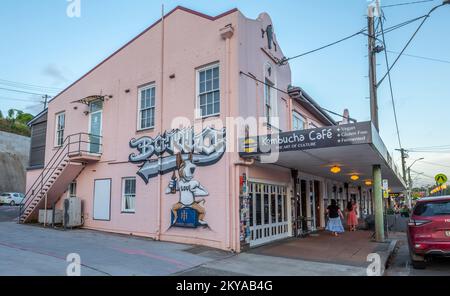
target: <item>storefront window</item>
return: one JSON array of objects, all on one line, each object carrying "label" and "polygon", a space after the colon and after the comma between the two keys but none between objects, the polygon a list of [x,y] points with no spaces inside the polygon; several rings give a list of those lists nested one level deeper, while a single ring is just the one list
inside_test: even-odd
[{"label": "storefront window", "polygon": [[269,197],[268,193],[265,193],[264,196],[264,224],[269,224]]},{"label": "storefront window", "polygon": [[261,193],[256,193],[256,207],[255,211],[256,217],[256,225],[258,226],[262,224],[262,216],[261,205],[262,207],[261,200]]},{"label": "storefront window", "polygon": [[276,199],[275,192],[274,192],[270,195],[271,197],[271,221],[272,223],[276,223],[277,222],[276,211],[277,210],[276,205]]}]

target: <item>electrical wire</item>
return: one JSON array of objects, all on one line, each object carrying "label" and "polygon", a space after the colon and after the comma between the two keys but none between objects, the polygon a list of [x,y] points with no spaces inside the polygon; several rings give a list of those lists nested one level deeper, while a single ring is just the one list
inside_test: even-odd
[{"label": "electrical wire", "polygon": [[26,100],[28,99],[13,98],[5,97],[0,97],[1,100],[16,101],[25,102],[34,103],[38,103],[41,101],[38,101],[30,99]]},{"label": "electrical wire", "polygon": [[[420,59],[443,63],[450,64],[450,60],[446,60],[433,58],[421,56],[408,54],[403,53],[404,56],[406,56]],[[399,54],[400,52],[393,51],[387,50],[387,52],[394,54]]]},{"label": "electrical wire", "polygon": [[398,24],[391,27],[386,28],[385,30],[385,34],[387,34],[393,31],[401,28],[417,21],[426,17],[428,15],[422,15],[424,16],[417,17]]},{"label": "electrical wire", "polygon": [[61,88],[52,87],[25,83],[12,81],[3,79],[0,79],[0,84],[6,85],[11,87],[26,88],[31,89],[46,90],[55,91],[53,92],[61,91]]},{"label": "electrical wire", "polygon": [[450,145],[442,145],[440,146],[435,146],[421,147],[409,148],[406,150],[415,150],[426,149],[424,150],[431,149],[437,149],[446,148],[450,148]]},{"label": "electrical wire", "polygon": [[393,68],[401,57],[405,51],[409,46],[417,34],[423,26],[431,14],[433,12],[438,8],[444,6],[445,4],[443,3],[431,9],[428,14],[424,18],[416,30],[403,48],[398,56],[390,67],[387,72],[377,84],[378,88],[381,84],[390,73]]},{"label": "electrical wire", "polygon": [[280,62],[281,65],[283,65],[287,63],[288,61],[299,58],[306,55],[319,51],[337,44],[352,38],[361,34],[368,30],[365,28],[357,32],[348,36],[333,42],[320,47],[306,52],[300,54],[289,58],[283,58]]},{"label": "electrical wire", "polygon": [[450,168],[450,166],[448,166],[432,162],[430,162],[422,160],[423,163],[434,166],[446,168]]},{"label": "electrical wire", "polygon": [[[276,90],[284,94],[288,95],[290,94],[286,91],[273,86],[274,85],[269,84],[258,79],[252,75],[246,73],[242,71],[240,71],[240,74],[245,76],[256,81],[260,83]],[[341,114],[338,113],[327,109],[322,107],[318,107],[322,110],[334,115],[338,116],[342,118],[347,118]],[[312,103],[308,101],[300,98],[298,99],[302,101],[310,104]],[[348,118],[351,121],[356,122],[358,122],[356,120],[352,118]],[[312,118],[306,117],[309,119],[314,119]],[[307,116],[302,115],[305,117]]]},{"label": "electrical wire", "polygon": [[[388,77],[390,93],[393,110],[396,127],[397,136],[400,149],[402,149],[402,145],[399,126],[397,113],[395,100],[394,97],[393,89],[391,76],[389,71],[388,72]],[[379,21],[382,38],[383,43],[383,47],[385,55],[385,60],[387,69],[389,70],[389,61],[387,52],[387,48],[386,43],[384,31],[383,20],[384,19],[380,18]],[[384,14],[383,12],[383,16],[384,18]]]},{"label": "electrical wire", "polygon": [[410,5],[426,3],[430,2],[434,2],[436,0],[422,0],[420,1],[408,2],[395,4],[389,5],[381,6],[381,8],[387,8],[401,6]]},{"label": "electrical wire", "polygon": [[40,96],[44,96],[46,94],[38,93],[30,92],[26,91],[13,89],[0,87],[0,90],[3,90],[13,92],[22,93],[27,94]]}]

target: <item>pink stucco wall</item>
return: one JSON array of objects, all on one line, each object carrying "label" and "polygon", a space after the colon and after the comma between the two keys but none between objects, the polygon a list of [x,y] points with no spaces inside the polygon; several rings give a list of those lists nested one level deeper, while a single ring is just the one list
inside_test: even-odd
[{"label": "pink stucco wall", "polygon": [[[88,106],[72,102],[91,95],[112,95],[104,102],[103,115],[103,152],[100,162],[88,165],[77,179],[77,195],[84,200],[85,227],[100,230],[145,236],[163,240],[199,244],[223,249],[239,251],[239,176],[243,169],[235,164],[240,160],[237,152],[229,152],[215,165],[198,169],[195,176],[210,193],[206,200],[206,219],[209,225],[209,229],[190,229],[170,228],[170,212],[172,205],[178,201],[178,195],[167,195],[163,193],[170,180],[171,174],[153,178],[147,185],[136,173],[139,166],[128,162],[128,156],[135,151],[128,146],[130,139],[146,136],[156,137],[159,133],[172,129],[172,119],[181,116],[188,118],[192,124],[202,122],[193,115],[196,104],[196,68],[213,63],[220,63],[221,115],[216,118],[225,122],[225,117],[263,117],[264,86],[238,73],[248,71],[263,81],[266,63],[272,64],[278,87],[284,89],[291,83],[291,74],[289,66],[277,66],[270,54],[280,59],[284,56],[278,44],[277,51],[267,49],[267,40],[261,38],[261,30],[271,23],[270,17],[264,13],[255,20],[248,19],[236,10],[217,18],[211,18],[178,8],[165,18],[163,35],[160,21],[50,102],[48,108],[47,144],[46,157],[47,162],[55,152],[55,114],[64,111],[66,115],[65,136],[88,131],[89,117],[84,114]],[[156,84],[156,119],[154,130],[137,131],[138,87],[150,83]],[[94,179],[112,179],[111,221],[97,221],[92,219]],[[122,177],[133,177],[137,179],[136,210],[134,214],[121,214]],[[255,167],[250,169],[250,177],[286,183],[290,181],[290,171],[281,169],[270,171]],[[285,94],[277,91],[277,99],[280,118],[280,129],[287,131],[290,127],[292,100]],[[220,30],[230,23],[234,29],[233,38],[224,40],[221,36]],[[37,171],[28,172],[29,180],[36,177]]]}]

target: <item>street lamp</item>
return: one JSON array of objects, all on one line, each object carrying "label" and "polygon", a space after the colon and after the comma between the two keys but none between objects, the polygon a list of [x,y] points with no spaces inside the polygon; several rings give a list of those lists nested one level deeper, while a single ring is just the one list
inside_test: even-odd
[{"label": "street lamp", "polygon": [[[421,158],[417,159],[409,166],[407,170],[408,174],[408,206],[411,210],[412,206],[412,187],[411,170],[412,166],[419,161],[426,159],[424,158]],[[448,1],[450,2],[450,0],[445,0]]]}]

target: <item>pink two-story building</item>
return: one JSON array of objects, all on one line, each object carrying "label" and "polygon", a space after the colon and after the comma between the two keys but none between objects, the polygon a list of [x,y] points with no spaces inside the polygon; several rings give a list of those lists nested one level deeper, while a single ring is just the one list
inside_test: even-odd
[{"label": "pink two-story building", "polygon": [[[50,101],[47,109],[30,122],[32,129],[32,143],[30,165],[27,175],[27,199],[21,213],[21,222],[36,221],[39,209],[63,209],[66,198],[77,197],[83,201],[83,228],[152,238],[158,240],[202,245],[239,252],[245,248],[325,228],[324,210],[331,199],[336,199],[342,208],[349,199],[357,199],[361,215],[372,214],[372,165],[380,165],[393,191],[405,187],[377,132],[370,123],[336,122],[301,88],[291,86],[290,64],[283,63],[284,56],[275,34],[274,26],[268,14],[263,13],[255,20],[247,18],[237,9],[213,17],[178,6]],[[275,156],[271,158],[263,147],[268,146]]]}]

